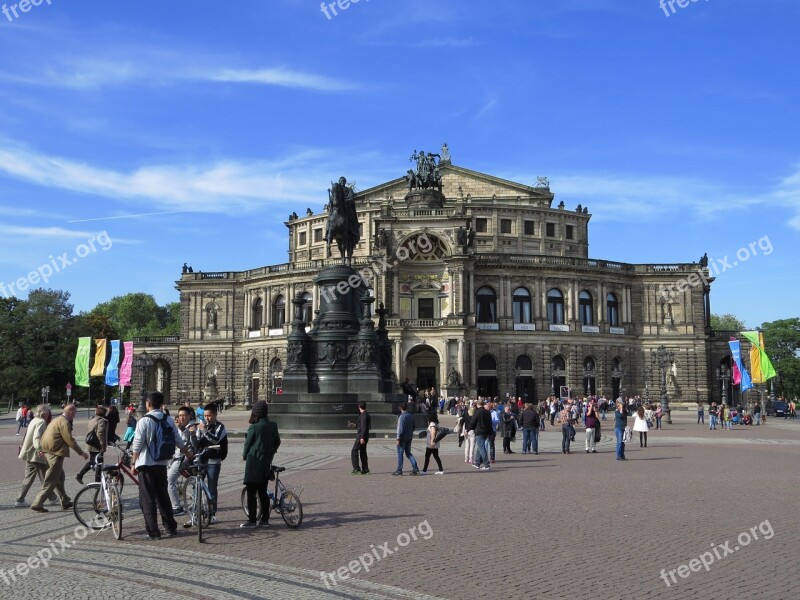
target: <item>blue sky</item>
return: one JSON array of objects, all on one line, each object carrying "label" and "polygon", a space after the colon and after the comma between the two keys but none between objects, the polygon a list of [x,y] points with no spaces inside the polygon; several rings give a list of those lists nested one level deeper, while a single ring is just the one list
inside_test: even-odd
[{"label": "blue sky", "polygon": [[[0,279],[4,286],[47,264],[58,265],[46,286],[69,291],[78,310],[87,310],[113,296],[136,291],[152,293],[160,303],[178,300],[174,285],[184,261],[203,271],[247,269],[286,261],[287,235],[283,221],[291,211],[321,210],[330,181],[344,174],[362,190],[404,174],[414,148],[436,149],[446,140],[457,165],[530,184],[547,175],[557,201],[590,206],[590,256],[635,263],[695,262],[703,253],[729,264],[712,288],[712,311],[735,314],[750,324],[797,316],[800,215],[800,82],[796,75],[800,4],[791,0],[708,0],[661,10],[657,0],[466,1],[462,0],[362,0],[327,18],[316,1],[289,0],[220,2],[179,0],[127,2],[44,0],[40,6],[0,15]],[[734,255],[754,242],[745,261]]]}]

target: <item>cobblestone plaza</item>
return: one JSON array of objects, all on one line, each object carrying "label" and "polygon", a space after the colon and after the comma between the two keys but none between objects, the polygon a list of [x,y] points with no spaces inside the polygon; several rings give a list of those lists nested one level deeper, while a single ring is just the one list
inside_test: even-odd
[{"label": "cobblestone plaza", "polygon": [[[444,476],[390,477],[396,459],[393,440],[374,439],[370,444],[371,476],[349,476],[349,442],[286,441],[275,462],[287,466],[286,484],[301,485],[306,518],[300,528],[292,531],[274,516],[268,529],[239,530],[242,463],[237,461],[240,446],[235,442],[222,470],[219,523],[208,530],[206,543],[199,545],[195,536],[182,531],[178,537],[149,543],[140,539],[144,529],[135,489],[129,482],[124,489],[124,538],[117,543],[108,531],[78,540],[74,515],[54,507],[44,516],[12,507],[23,469],[13,455],[18,442],[11,421],[0,423],[0,517],[0,597],[15,600],[110,598],[128,599],[357,598],[381,599],[590,598],[772,598],[779,600],[798,597],[800,580],[793,566],[800,526],[793,504],[797,486],[796,463],[800,437],[798,422],[773,419],[768,426],[721,432],[694,423],[693,413],[680,413],[664,432],[652,432],[647,450],[631,444],[625,464],[614,460],[613,443],[607,428],[597,454],[585,455],[578,443],[570,456],[559,453],[560,431],[548,428],[542,435],[539,456],[501,455],[490,472],[477,472],[463,462],[463,453],[451,435],[443,443]],[[19,565],[45,548],[59,550],[46,568],[20,569]],[[225,412],[221,417],[235,437],[247,426],[243,413]],[[74,456],[66,461],[68,493],[74,495],[78,488],[73,476],[83,462]],[[374,557],[367,573],[360,565],[364,556]],[[423,443],[415,440],[413,451],[421,459]],[[712,556],[708,569],[698,565]]]}]

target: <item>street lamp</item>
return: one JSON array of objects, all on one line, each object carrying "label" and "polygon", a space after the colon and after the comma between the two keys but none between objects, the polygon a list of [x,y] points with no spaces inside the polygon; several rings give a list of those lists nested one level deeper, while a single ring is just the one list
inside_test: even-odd
[{"label": "street lamp", "polygon": [[252,404],[253,384],[253,371],[249,366],[246,371],[246,399],[245,408],[250,409],[252,408]]},{"label": "street lamp", "polygon": [[46,386],[41,389],[42,401],[43,404],[47,404],[49,399],[49,386]]},{"label": "street lamp", "polygon": [[668,424],[672,424],[671,417],[671,411],[669,407],[669,398],[667,390],[667,369],[674,361],[674,353],[666,349],[663,344],[656,350],[651,350],[651,356],[653,364],[660,370],[660,383],[661,405],[662,413],[666,414]]},{"label": "street lamp", "polygon": [[728,404],[728,384],[731,378],[731,371],[726,365],[722,365],[716,369],[717,377],[721,384],[721,397],[723,406]]},{"label": "street lamp", "polygon": [[136,410],[137,416],[141,419],[146,413],[146,408],[145,403],[147,392],[146,388],[147,378],[147,372],[148,368],[153,366],[154,362],[145,351],[135,358],[133,362],[133,367],[140,369],[141,377],[140,400],[139,405]]},{"label": "street lamp", "polygon": [[232,378],[233,372],[231,368],[225,368],[224,372],[225,376],[226,383],[225,402],[223,403],[226,408],[231,406],[231,396]]}]

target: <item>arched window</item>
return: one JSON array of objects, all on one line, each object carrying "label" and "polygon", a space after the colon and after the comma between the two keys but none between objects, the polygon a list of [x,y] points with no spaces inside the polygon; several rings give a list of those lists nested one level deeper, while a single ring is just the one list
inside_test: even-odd
[{"label": "arched window", "polygon": [[551,363],[551,367],[553,371],[565,371],[566,369],[565,361],[563,357],[559,355],[557,355],[552,358]]},{"label": "arched window", "polygon": [[595,362],[593,358],[591,357],[586,357],[584,360],[584,367],[585,371],[589,372],[591,371],[595,371]]},{"label": "arched window", "polygon": [[490,355],[484,355],[479,359],[478,364],[478,371],[496,371],[497,366],[496,361],[494,357]]},{"label": "arched window", "polygon": [[271,327],[276,328],[282,327],[285,322],[285,301],[284,296],[280,295],[276,297],[276,298],[273,304],[272,315],[272,322]]},{"label": "arched window", "polygon": [[548,319],[551,324],[564,324],[564,301],[563,294],[557,289],[553,288],[548,293],[547,297]]},{"label": "arched window", "polygon": [[485,286],[478,289],[476,295],[477,323],[497,323],[496,302],[496,293],[491,287]]},{"label": "arched window", "polygon": [[252,305],[251,324],[251,329],[260,329],[263,324],[263,303],[261,298],[256,298]]},{"label": "arched window", "polygon": [[607,296],[607,321],[609,322],[610,326],[615,327],[619,326],[619,306],[617,298],[615,294],[609,293]]},{"label": "arched window", "polygon": [[525,355],[519,355],[516,361],[516,369],[523,371],[532,371],[532,362],[529,356]]},{"label": "arched window", "polygon": [[311,325],[313,318],[313,302],[311,294],[307,293],[302,294],[303,303],[301,306],[301,318],[307,325]]},{"label": "arched window", "polygon": [[582,325],[593,325],[593,300],[592,295],[586,290],[580,292],[579,297],[579,317]]},{"label": "arched window", "polygon": [[513,316],[515,324],[531,324],[531,296],[528,290],[522,287],[514,289],[513,296]]}]

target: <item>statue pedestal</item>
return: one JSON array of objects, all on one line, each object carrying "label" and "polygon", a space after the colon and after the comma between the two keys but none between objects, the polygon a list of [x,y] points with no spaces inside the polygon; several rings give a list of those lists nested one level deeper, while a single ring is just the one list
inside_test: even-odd
[{"label": "statue pedestal", "polygon": [[437,189],[431,187],[426,189],[412,189],[405,197],[408,208],[443,208],[446,197]]}]

